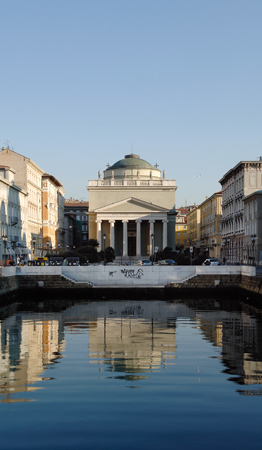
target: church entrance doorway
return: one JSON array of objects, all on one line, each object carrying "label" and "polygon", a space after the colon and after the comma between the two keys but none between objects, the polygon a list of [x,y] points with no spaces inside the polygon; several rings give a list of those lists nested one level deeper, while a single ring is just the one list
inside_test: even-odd
[{"label": "church entrance doorway", "polygon": [[134,221],[129,221],[128,226],[128,256],[136,256],[136,222]]},{"label": "church entrance doorway", "polygon": [[128,256],[136,256],[136,237],[134,236],[129,236],[128,239]]}]

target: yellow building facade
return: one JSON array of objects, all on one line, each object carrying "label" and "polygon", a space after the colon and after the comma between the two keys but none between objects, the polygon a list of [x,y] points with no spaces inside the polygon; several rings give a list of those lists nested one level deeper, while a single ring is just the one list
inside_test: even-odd
[{"label": "yellow building facade", "polygon": [[200,246],[203,252],[207,252],[210,257],[217,258],[221,258],[221,226],[222,204],[222,191],[220,191],[215,193],[200,204],[199,208],[200,210],[200,239],[201,241]]},{"label": "yellow building facade", "polygon": [[191,246],[195,249],[199,249],[200,247],[200,208],[197,206],[188,213],[187,218],[187,246]]}]

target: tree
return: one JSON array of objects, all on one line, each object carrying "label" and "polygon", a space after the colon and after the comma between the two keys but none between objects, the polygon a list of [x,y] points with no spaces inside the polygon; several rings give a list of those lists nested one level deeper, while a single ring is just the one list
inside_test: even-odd
[{"label": "tree", "polygon": [[90,239],[87,241],[87,245],[93,247],[99,247],[100,244],[99,244],[98,240],[94,239]]},{"label": "tree", "polygon": [[105,260],[108,262],[113,262],[113,261],[115,258],[115,252],[114,248],[113,248],[109,246],[105,250]]}]

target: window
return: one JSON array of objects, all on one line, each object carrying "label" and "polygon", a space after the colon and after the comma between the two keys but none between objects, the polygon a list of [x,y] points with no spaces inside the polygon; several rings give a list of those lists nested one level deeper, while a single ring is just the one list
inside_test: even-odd
[{"label": "window", "polygon": [[177,232],[177,237],[180,237],[180,232]]},{"label": "window", "polygon": [[187,233],[185,231],[183,234],[184,238],[185,238]]}]

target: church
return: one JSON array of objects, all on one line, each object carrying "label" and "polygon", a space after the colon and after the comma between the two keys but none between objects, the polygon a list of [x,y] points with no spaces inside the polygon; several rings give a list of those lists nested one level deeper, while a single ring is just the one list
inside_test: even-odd
[{"label": "church", "polygon": [[157,167],[152,165],[138,156],[132,153],[103,170],[103,178],[99,169],[97,180],[89,180],[88,184],[89,198],[89,238],[98,240],[100,245],[99,249],[103,250],[109,246],[114,248],[116,256],[130,257],[134,256],[138,257],[151,255],[156,251],[160,251],[168,246],[175,249],[175,195],[177,187],[175,180],[166,180],[165,171],[161,172]]}]

